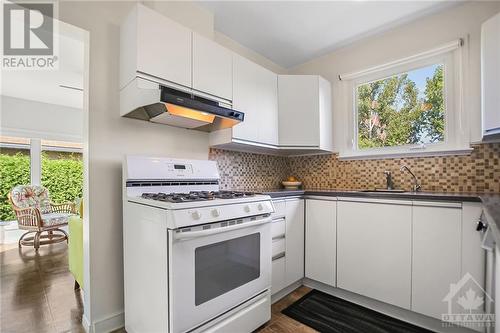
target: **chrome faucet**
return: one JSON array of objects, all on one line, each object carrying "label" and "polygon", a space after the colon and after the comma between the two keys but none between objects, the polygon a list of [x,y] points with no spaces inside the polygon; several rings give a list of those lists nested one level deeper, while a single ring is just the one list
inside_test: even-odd
[{"label": "chrome faucet", "polygon": [[386,189],[389,190],[393,190],[394,188],[394,183],[392,179],[392,175],[390,171],[384,171],[384,173],[386,177]]},{"label": "chrome faucet", "polygon": [[418,180],[408,166],[404,165],[402,165],[400,169],[403,173],[405,170],[412,176],[413,180],[412,190],[413,192],[417,192],[421,191],[421,186]]}]

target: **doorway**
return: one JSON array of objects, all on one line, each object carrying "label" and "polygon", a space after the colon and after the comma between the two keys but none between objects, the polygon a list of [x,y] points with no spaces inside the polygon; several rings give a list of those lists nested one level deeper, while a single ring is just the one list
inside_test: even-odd
[{"label": "doorway", "polygon": [[[86,122],[88,117],[88,32],[60,21],[54,20],[58,27],[54,32],[54,38],[57,42],[58,64],[57,69],[45,70],[2,70],[0,101],[0,303],[1,312],[0,331],[11,332],[84,332],[82,321],[85,300],[84,265],[85,258],[83,240],[87,223],[83,214],[85,203],[88,159],[86,147],[88,139]],[[32,226],[19,213],[22,209],[33,212]],[[55,242],[56,234],[66,236],[59,242]],[[57,223],[57,230],[48,226]],[[13,193],[23,193],[15,199]],[[18,242],[21,237],[28,242]],[[35,236],[40,231],[40,240]]]}]

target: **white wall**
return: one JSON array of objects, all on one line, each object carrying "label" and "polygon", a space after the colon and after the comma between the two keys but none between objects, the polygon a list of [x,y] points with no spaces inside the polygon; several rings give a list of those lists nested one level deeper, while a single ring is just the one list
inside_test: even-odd
[{"label": "white wall", "polygon": [[338,143],[345,138],[345,125],[341,121],[341,113],[352,112],[351,110],[346,110],[340,103],[338,75],[357,71],[428,50],[445,43],[460,38],[466,38],[466,47],[468,47],[468,63],[464,64],[467,68],[469,76],[465,78],[464,107],[469,116],[470,129],[472,142],[480,141],[481,137],[480,96],[480,25],[488,18],[500,11],[500,2],[470,2],[457,7],[426,17],[376,36],[361,40],[341,49],[298,66],[290,70],[290,74],[320,74],[332,83],[332,89],[334,117],[334,142]]},{"label": "white wall", "polygon": [[82,142],[83,138],[83,118],[82,109],[73,108],[68,106],[58,105],[16,98],[8,96],[0,96],[0,108],[1,112],[0,121],[0,130],[3,135],[52,140]]},{"label": "white wall", "polygon": [[[119,117],[119,25],[135,3],[114,1],[112,2],[59,2],[59,19],[77,26],[90,32],[89,106],[88,125],[88,138],[89,224],[85,226],[88,230],[89,252],[89,280],[85,287],[85,316],[97,331],[122,324],[123,317],[123,271],[122,248],[122,192],[121,166],[124,154],[150,154],[186,158],[208,159],[208,133],[193,131]],[[145,3],[173,19],[182,21],[187,26],[207,36],[213,36],[213,17],[205,10],[198,10],[194,4],[184,2],[170,3],[152,3]],[[262,57],[262,66],[269,66],[270,62]],[[245,48],[241,47],[237,51],[245,54]],[[255,60],[260,57],[248,51]],[[162,38],[161,31],[158,31],[158,41]]]}]

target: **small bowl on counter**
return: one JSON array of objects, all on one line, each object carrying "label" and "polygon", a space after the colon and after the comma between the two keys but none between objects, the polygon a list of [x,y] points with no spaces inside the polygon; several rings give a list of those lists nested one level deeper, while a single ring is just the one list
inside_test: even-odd
[{"label": "small bowl on counter", "polygon": [[296,190],[294,189],[299,189],[302,184],[302,182],[296,181],[282,181],[282,185],[283,185],[285,189]]}]

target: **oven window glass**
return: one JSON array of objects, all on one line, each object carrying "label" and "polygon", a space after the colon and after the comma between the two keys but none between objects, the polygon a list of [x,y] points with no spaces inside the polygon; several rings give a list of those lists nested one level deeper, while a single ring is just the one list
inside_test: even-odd
[{"label": "oven window glass", "polygon": [[260,233],[257,233],[225,241],[196,248],[195,253],[195,305],[197,306],[217,297],[225,293],[260,277]]}]

